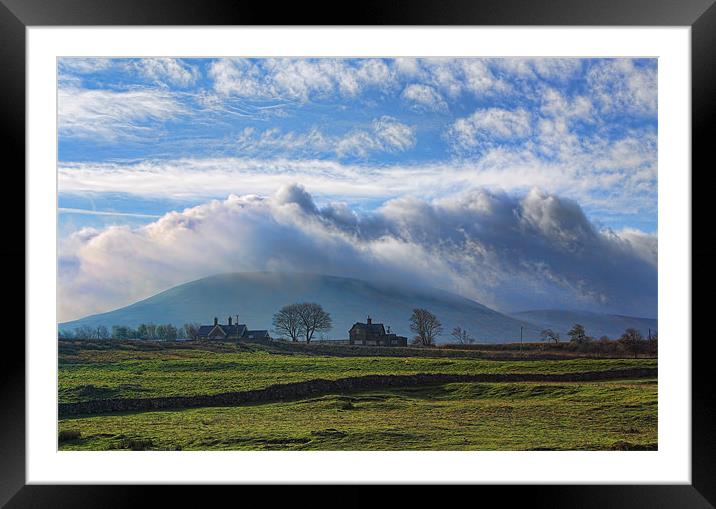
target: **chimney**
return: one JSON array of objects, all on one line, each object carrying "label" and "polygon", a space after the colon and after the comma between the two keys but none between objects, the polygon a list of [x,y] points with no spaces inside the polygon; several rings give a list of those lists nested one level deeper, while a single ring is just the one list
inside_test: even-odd
[{"label": "chimney", "polygon": [[370,316],[368,316],[367,319],[367,323],[368,325],[372,324],[372,320]]},{"label": "chimney", "polygon": [[214,317],[214,326],[218,325],[218,318],[216,317]]},{"label": "chimney", "polygon": [[231,326],[232,324],[232,318],[230,315],[228,318],[228,325]]}]

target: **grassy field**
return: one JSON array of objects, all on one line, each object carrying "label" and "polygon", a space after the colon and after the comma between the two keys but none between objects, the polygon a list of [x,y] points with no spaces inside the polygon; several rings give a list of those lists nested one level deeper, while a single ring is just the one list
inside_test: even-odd
[{"label": "grassy field", "polygon": [[[460,383],[324,395],[294,401],[227,407],[216,407],[67,417],[60,420],[58,440],[60,450],[419,450],[568,450],[653,449],[657,447],[657,380],[642,379],[591,382],[519,383]],[[440,353],[439,357],[403,352],[407,357],[339,355],[327,355],[325,350],[275,348],[267,345],[169,345],[124,343],[98,344],[73,342],[59,345],[59,398],[63,402],[111,398],[209,394],[265,387],[276,383],[377,374],[574,373],[657,366],[656,359],[493,360]]]},{"label": "grassy field", "polygon": [[173,348],[138,350],[122,348],[106,349],[73,349],[60,350],[59,363],[59,402],[70,402],[96,399],[211,394],[262,388],[272,384],[302,381],[320,378],[327,379],[376,374],[407,374],[430,373],[465,374],[496,373],[575,373],[589,371],[600,371],[638,367],[656,367],[657,359],[608,359],[522,360],[496,361],[477,358],[445,357],[354,357],[306,355],[302,353],[275,353],[269,348],[247,346],[243,351],[234,351],[229,344],[227,350],[211,351],[198,344],[196,348]]},{"label": "grassy field", "polygon": [[208,408],[112,415],[67,419],[60,421],[61,450],[149,449],[166,450],[459,450],[524,450],[539,449],[564,450],[655,449],[657,442],[656,381],[558,384],[482,384],[466,383],[345,395],[332,395],[300,401],[240,407]]}]

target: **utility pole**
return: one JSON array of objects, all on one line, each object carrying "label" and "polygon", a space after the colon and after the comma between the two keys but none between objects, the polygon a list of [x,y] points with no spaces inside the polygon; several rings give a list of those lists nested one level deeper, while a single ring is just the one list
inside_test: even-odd
[{"label": "utility pole", "polygon": [[520,352],[522,352],[523,344],[523,326],[521,326],[520,329]]}]

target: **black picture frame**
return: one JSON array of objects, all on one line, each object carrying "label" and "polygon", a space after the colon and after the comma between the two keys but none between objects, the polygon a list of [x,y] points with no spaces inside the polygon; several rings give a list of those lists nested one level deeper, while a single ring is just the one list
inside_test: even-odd
[{"label": "black picture frame", "polygon": [[[716,0],[495,0],[487,1],[461,0],[363,1],[339,12],[336,2],[286,3],[279,8],[269,2],[162,0],[0,0],[0,67],[4,74],[0,89],[0,111],[3,151],[14,163],[6,163],[6,178],[11,179],[7,189],[15,219],[24,208],[25,126],[25,28],[29,26],[142,25],[518,25],[691,26],[692,53],[692,232],[706,231],[710,218],[709,187],[703,181],[713,159],[708,133],[716,111]],[[481,487],[480,490],[498,490],[502,504],[527,496],[531,506],[568,507],[710,507],[716,506],[716,423],[708,336],[692,344],[692,485],[646,485]],[[12,326],[1,351],[0,502],[8,507],[117,507],[135,504],[155,488],[119,486],[41,486],[25,484],[25,347],[16,328]],[[708,315],[709,299],[698,299],[696,290],[714,287],[713,251],[704,240],[692,246],[692,270],[698,260],[699,274],[692,288],[693,336]],[[25,224],[16,219],[10,223],[8,241],[1,244],[0,255],[5,267],[25,265]],[[23,314],[25,289],[19,270],[11,271],[19,281],[6,306],[9,322],[18,322],[22,313],[28,321],[40,319]],[[345,489],[339,499],[326,495],[323,501],[345,505],[369,505],[373,497],[355,487]],[[185,489],[162,490],[163,506],[186,497]],[[305,490],[294,490],[292,506],[305,497],[314,505],[322,503],[313,495],[304,495]],[[416,489],[412,494],[423,499],[425,491]],[[690,340],[690,331],[685,331],[684,341]],[[701,185],[693,185],[698,175]]]}]

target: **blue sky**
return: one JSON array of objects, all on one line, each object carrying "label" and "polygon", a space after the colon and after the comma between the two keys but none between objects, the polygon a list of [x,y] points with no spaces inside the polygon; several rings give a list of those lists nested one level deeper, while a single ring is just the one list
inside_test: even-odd
[{"label": "blue sky", "polygon": [[[649,242],[650,257],[655,257],[657,220],[657,64],[655,59],[71,59],[58,62],[59,219],[61,284],[68,288],[68,300],[93,287],[95,304],[67,307],[65,318],[117,306],[177,282],[184,275],[203,275],[211,265],[197,262],[187,271],[177,259],[175,275],[140,284],[128,292],[107,291],[93,265],[91,246],[119,231],[141,236],[144,243],[166,214],[184,214],[232,196],[268,200],[299,185],[317,210],[356,216],[364,229],[397,203],[415,200],[440,210],[474,192],[484,193],[496,204],[512,201],[524,212],[529,196],[542,196],[544,203],[576,204],[589,229],[622,242]],[[461,292],[505,309],[519,304],[499,294],[500,282],[473,285]],[[606,309],[637,311],[640,306],[617,304],[607,290],[583,305],[592,306],[595,299]],[[582,283],[553,274],[546,276],[547,284],[584,293]],[[210,270],[251,267],[228,263]],[[292,261],[291,268],[302,268],[302,262]]]}]

